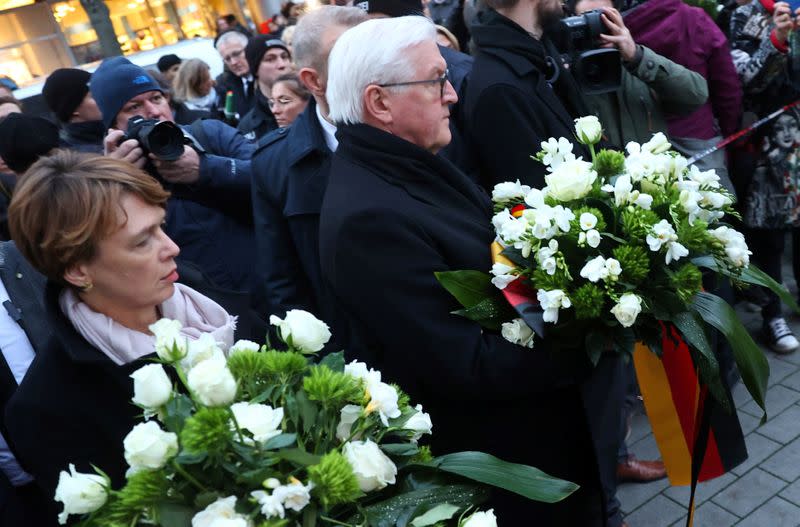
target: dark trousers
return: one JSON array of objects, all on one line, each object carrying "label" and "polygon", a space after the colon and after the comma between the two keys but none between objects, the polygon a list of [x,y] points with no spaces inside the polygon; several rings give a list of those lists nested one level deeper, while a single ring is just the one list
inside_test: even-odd
[{"label": "dark trousers", "polygon": [[[780,284],[782,280],[782,263],[785,245],[786,230],[751,229],[746,232],[747,243],[753,254],[751,259],[760,269]],[[765,323],[773,318],[780,317],[782,312],[781,302],[778,296],[768,289],[764,288],[767,299],[766,305],[762,306],[762,318]]]}]

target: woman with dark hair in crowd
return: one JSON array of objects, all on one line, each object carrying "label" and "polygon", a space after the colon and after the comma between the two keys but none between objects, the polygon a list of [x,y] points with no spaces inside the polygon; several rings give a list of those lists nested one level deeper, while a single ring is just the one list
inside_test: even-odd
[{"label": "woman with dark hair in crowd", "polygon": [[296,74],[293,73],[280,76],[273,83],[269,100],[269,104],[273,114],[279,127],[283,128],[287,127],[304,111],[308,104],[311,95],[307,88],[302,84]]},{"label": "woman with dark hair in crowd", "polygon": [[[209,332],[223,349],[234,342],[234,333],[252,339],[253,330],[246,317],[246,298],[209,286],[198,271],[175,261],[180,249],[162,230],[168,193],[153,178],[128,163],[107,157],[96,157],[62,150],[35,163],[18,184],[9,212],[10,229],[22,255],[48,279],[45,295],[47,321],[54,335],[40,351],[6,409],[6,425],[18,459],[47,495],[53,496],[61,471],[73,463],[80,472],[93,472],[90,461],[109,474],[114,488],[123,483],[127,467],[123,455],[123,441],[142,411],[132,404],[133,384],[130,375],[153,358],[154,339],[148,327],[163,317],[178,320],[184,327],[180,334],[191,340]],[[245,315],[237,321],[230,311]],[[58,515],[53,501],[52,519]]]}]

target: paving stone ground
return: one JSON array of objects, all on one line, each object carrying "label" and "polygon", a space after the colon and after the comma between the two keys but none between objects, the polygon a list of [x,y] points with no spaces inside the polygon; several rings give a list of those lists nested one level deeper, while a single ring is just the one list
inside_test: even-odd
[{"label": "paving stone ground", "polygon": [[[800,350],[788,356],[766,351],[771,371],[767,400],[769,418],[766,424],[759,426],[761,413],[741,383],[734,388],[734,399],[745,436],[749,457],[746,462],[722,477],[699,485],[694,525],[716,527],[738,526],[747,527],[800,527]],[[646,484],[622,484],[617,493],[629,527],[685,526],[689,494],[688,487],[671,487],[666,479]],[[632,422],[632,433],[629,440],[630,451],[641,459],[656,459],[659,455],[646,415],[636,415]],[[767,350],[759,335],[761,321],[760,314],[749,311],[740,303],[736,308],[740,318],[763,348]],[[797,288],[787,261],[784,270],[784,283],[796,295]],[[786,313],[786,320],[800,337],[800,315]]]}]

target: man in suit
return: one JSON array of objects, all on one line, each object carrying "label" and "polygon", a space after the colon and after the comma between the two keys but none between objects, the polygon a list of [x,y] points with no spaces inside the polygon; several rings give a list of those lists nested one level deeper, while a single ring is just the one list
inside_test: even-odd
[{"label": "man in suit", "polygon": [[492,210],[488,196],[455,166],[435,154],[450,142],[449,107],[458,97],[446,74],[446,63],[435,44],[435,25],[421,16],[366,21],[341,35],[329,57],[330,76],[326,93],[340,144],[333,157],[320,219],[320,259],[322,274],[348,327],[347,352],[381,371],[386,378],[403,386],[413,400],[422,402],[436,426],[432,447],[438,453],[466,450],[485,451],[509,461],[533,465],[553,475],[579,483],[580,490],[556,505],[538,503],[498,491],[491,502],[501,523],[517,524],[528,519],[542,526],[598,526],[606,524],[597,465],[578,383],[594,377],[583,350],[576,350],[574,363],[550,353],[544,340],[535,351],[517,345],[467,319],[452,314],[459,304],[436,280],[434,272],[452,270],[487,270],[491,265],[490,244],[495,236],[490,221]]},{"label": "man in suit", "polygon": [[236,30],[230,30],[219,36],[215,46],[227,69],[216,78],[216,89],[221,106],[225,106],[226,96],[229,91],[233,93],[234,108],[238,119],[244,116],[253,106],[256,81],[251,73],[245,52],[250,37]]}]

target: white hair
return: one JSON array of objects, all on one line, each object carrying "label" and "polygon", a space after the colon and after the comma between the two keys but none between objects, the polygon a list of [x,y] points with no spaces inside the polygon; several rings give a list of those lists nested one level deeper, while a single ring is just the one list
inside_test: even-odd
[{"label": "white hair", "polygon": [[292,43],[293,59],[298,68],[310,67],[322,73],[326,70],[328,49],[323,49],[322,40],[325,31],[332,27],[339,26],[346,28],[350,28],[368,19],[366,14],[361,8],[328,5],[324,5],[309,12],[302,17],[297,24]]},{"label": "white hair", "polygon": [[243,46],[247,46],[249,40],[247,36],[240,32],[235,30],[231,30],[224,33],[220,36],[215,45],[218,52],[219,52],[221,46],[230,42],[238,42]]},{"label": "white hair", "polygon": [[332,121],[338,124],[354,124],[363,122],[363,97],[367,85],[411,81],[416,69],[407,52],[408,48],[436,39],[435,25],[425,17],[413,15],[394,18],[371,19],[348,30],[339,38],[331,51],[328,64],[329,74],[326,96]]}]

